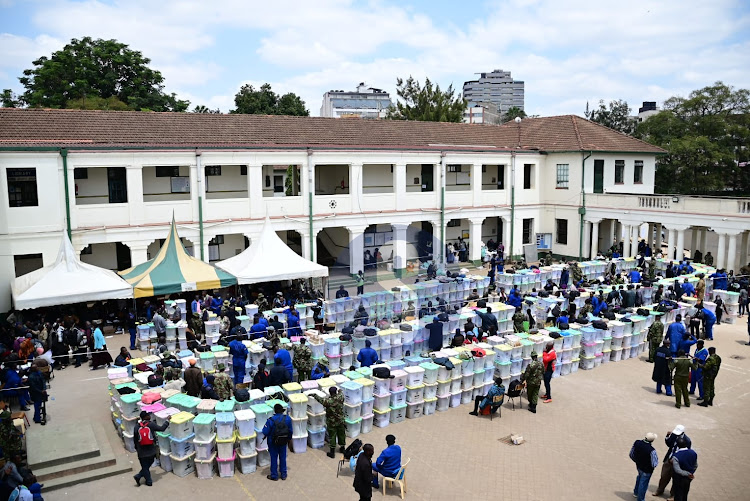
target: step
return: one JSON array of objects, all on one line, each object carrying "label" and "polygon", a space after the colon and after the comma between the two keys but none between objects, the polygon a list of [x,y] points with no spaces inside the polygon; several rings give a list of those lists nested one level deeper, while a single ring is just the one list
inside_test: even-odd
[{"label": "step", "polygon": [[44,482],[44,489],[45,493],[51,491],[83,483],[132,472],[132,464],[126,457],[119,457],[113,465],[52,479]]},{"label": "step", "polygon": [[[27,449],[29,467],[35,470],[82,460],[99,457],[100,453],[99,444],[106,442],[106,436],[98,425],[85,422],[71,424],[56,424],[50,423],[43,427],[35,428],[34,433],[27,434]],[[100,432],[94,431],[98,427]]]},{"label": "step", "polygon": [[79,459],[80,460],[67,461],[61,464],[51,465],[41,468],[35,468],[34,471],[39,482],[44,483],[49,480],[103,468],[115,465],[116,461],[116,457],[108,440],[98,424],[93,424],[94,436],[99,447],[99,455],[95,457]]}]

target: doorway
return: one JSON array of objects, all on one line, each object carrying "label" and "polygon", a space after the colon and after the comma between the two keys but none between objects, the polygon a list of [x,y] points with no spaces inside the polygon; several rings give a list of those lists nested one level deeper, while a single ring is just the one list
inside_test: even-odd
[{"label": "doorway", "polygon": [[108,183],[108,187],[109,203],[127,203],[127,193],[126,170],[124,167],[107,167]]},{"label": "doorway", "polygon": [[421,192],[429,192],[433,191],[433,180],[434,164],[422,164],[421,169]]}]

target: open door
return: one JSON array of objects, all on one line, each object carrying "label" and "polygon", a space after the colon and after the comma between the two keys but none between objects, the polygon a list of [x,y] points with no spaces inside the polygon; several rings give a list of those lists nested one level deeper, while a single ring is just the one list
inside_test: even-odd
[{"label": "open door", "polygon": [[599,194],[603,193],[604,175],[604,160],[594,160],[594,185],[593,192]]},{"label": "open door", "polygon": [[435,168],[433,164],[422,164],[421,169],[421,192],[429,192],[433,191],[433,178],[434,168]]}]

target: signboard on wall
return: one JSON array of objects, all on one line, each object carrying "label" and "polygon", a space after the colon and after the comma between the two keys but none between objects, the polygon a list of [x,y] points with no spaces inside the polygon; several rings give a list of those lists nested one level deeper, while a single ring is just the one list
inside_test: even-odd
[{"label": "signboard on wall", "polygon": [[547,250],[551,250],[552,237],[552,233],[537,233],[536,235],[537,249]]},{"label": "signboard on wall", "polygon": [[190,193],[190,177],[170,177],[171,187],[171,193]]}]

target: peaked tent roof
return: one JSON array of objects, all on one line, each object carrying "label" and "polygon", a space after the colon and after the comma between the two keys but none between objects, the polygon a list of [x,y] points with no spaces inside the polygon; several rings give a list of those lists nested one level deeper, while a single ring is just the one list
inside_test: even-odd
[{"label": "peaked tent roof", "polygon": [[303,258],[291,249],[281,240],[273,229],[270,218],[266,217],[260,236],[252,242],[251,246],[240,254],[217,263],[217,266],[236,276],[239,284],[248,284],[275,281],[328,276],[328,268]]},{"label": "peaked tent roof", "polygon": [[68,237],[67,233],[63,232],[59,253],[55,263],[24,275],[15,279],[11,285],[15,308],[22,310],[41,307],[100,300],[133,298],[133,288],[113,271],[82,262],[78,258]]},{"label": "peaked tent roof", "polygon": [[178,234],[175,222],[173,217],[170,231],[164,244],[155,258],[124,271],[118,272],[126,281],[133,286],[135,297],[147,297],[188,291],[221,288],[236,284],[237,280],[231,275],[187,254]]}]

